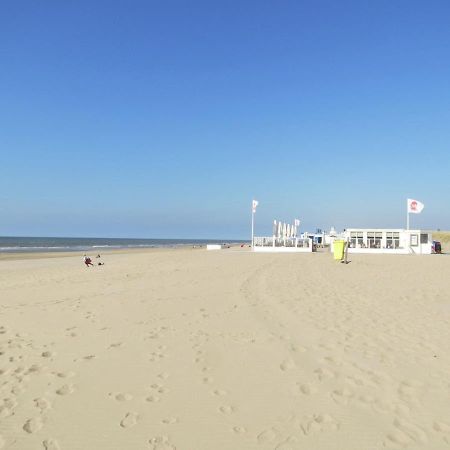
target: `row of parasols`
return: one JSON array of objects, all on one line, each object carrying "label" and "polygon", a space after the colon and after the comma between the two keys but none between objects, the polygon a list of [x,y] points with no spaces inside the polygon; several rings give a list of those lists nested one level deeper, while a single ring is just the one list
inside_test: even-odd
[{"label": "row of parasols", "polygon": [[300,224],[300,220],[295,219],[293,224],[285,223],[280,221],[274,220],[273,223],[273,228],[272,233],[275,237],[284,239],[287,238],[296,238],[298,230]]}]

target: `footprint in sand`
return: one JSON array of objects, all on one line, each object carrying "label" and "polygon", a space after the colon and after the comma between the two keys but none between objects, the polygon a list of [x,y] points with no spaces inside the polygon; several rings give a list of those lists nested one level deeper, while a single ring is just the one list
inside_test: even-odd
[{"label": "footprint in sand", "polygon": [[398,389],[398,393],[401,400],[405,402],[414,406],[420,406],[421,403],[419,399],[420,390],[422,386],[422,383],[414,380],[410,380],[401,382]]},{"label": "footprint in sand", "polygon": [[23,430],[30,434],[34,433],[38,431],[42,428],[43,424],[42,419],[38,417],[39,418],[36,418],[28,419],[23,426]]},{"label": "footprint in sand", "polygon": [[66,395],[72,394],[74,391],[74,386],[70,384],[67,384],[60,387],[60,388],[56,390],[56,394],[63,396]]},{"label": "footprint in sand", "polygon": [[145,400],[150,403],[155,403],[160,402],[161,398],[159,396],[155,395],[151,395],[147,397],[146,398]]},{"label": "footprint in sand", "polygon": [[152,389],[161,394],[168,392],[168,389],[161,385],[155,383],[151,385],[151,389]]},{"label": "footprint in sand", "polygon": [[388,414],[393,412],[395,408],[394,404],[391,401],[380,398],[378,398],[372,403],[371,404],[373,410],[378,413],[384,414]]},{"label": "footprint in sand", "polygon": [[133,396],[131,394],[125,393],[109,393],[109,396],[115,398],[113,399],[119,402],[123,402],[127,401],[132,400]]},{"label": "footprint in sand", "polygon": [[75,376],[75,372],[69,371],[67,372],[53,372],[53,374],[60,378],[71,378]]},{"label": "footprint in sand", "polygon": [[128,412],[122,420],[121,419],[120,426],[123,428],[129,428],[135,425],[136,425],[137,422],[139,417],[137,413],[133,412]]},{"label": "footprint in sand", "polygon": [[261,432],[257,435],[257,441],[259,444],[263,444],[273,442],[279,438],[280,436],[280,432],[275,428],[270,428]]},{"label": "footprint in sand", "polygon": [[213,391],[212,390],[212,394],[216,396],[225,396],[227,395],[227,391],[221,389],[217,389]]},{"label": "footprint in sand", "polygon": [[307,396],[312,395],[318,392],[318,390],[314,384],[310,383],[302,383],[298,382],[300,383],[296,383],[295,392],[298,394],[309,395]]},{"label": "footprint in sand", "polygon": [[330,379],[335,378],[337,377],[337,373],[333,371],[326,368],[319,368],[314,371],[314,372],[317,377],[320,380],[318,381],[322,381],[325,379]]},{"label": "footprint in sand", "polygon": [[176,446],[171,443],[169,437],[167,436],[157,436],[150,439],[149,442],[151,445],[151,449],[154,450],[176,450]]},{"label": "footprint in sand", "polygon": [[26,374],[36,374],[40,373],[44,370],[46,369],[46,368],[38,364],[32,364],[34,365],[30,366],[26,372]]},{"label": "footprint in sand", "polygon": [[168,417],[170,418],[166,418],[161,421],[162,423],[167,425],[179,423],[179,419],[175,417]]},{"label": "footprint in sand", "polygon": [[427,435],[425,431],[419,427],[409,422],[395,419],[393,423],[395,430],[389,434],[388,433],[387,439],[389,443],[394,444],[398,446],[403,447],[414,444],[426,444],[428,441]]},{"label": "footprint in sand", "polygon": [[20,385],[17,385],[12,387],[11,392],[13,395],[18,396],[24,392],[25,390],[25,388],[24,387]]},{"label": "footprint in sand", "polygon": [[439,421],[435,421],[433,424],[433,430],[438,433],[440,433],[441,436],[443,440],[446,444],[450,445],[450,425],[447,423]]},{"label": "footprint in sand", "polygon": [[287,359],[280,364],[280,368],[282,371],[286,371],[291,370],[295,368],[295,362],[291,359]]},{"label": "footprint in sand", "polygon": [[315,415],[306,416],[301,423],[300,427],[304,434],[307,435],[318,432],[331,431],[335,431],[339,429],[340,423],[335,420],[331,415],[327,414],[313,414]]},{"label": "footprint in sand", "polygon": [[14,399],[8,398],[4,398],[1,403],[0,406],[0,418],[5,418],[13,415],[14,413],[14,409],[17,405],[18,404]]},{"label": "footprint in sand", "polygon": [[364,394],[359,396],[358,400],[361,404],[365,405],[369,405],[375,402],[376,401],[375,397],[372,396],[367,394]]},{"label": "footprint in sand", "polygon": [[218,408],[219,412],[220,412],[227,415],[231,414],[235,411],[235,407],[234,407],[230,405],[223,405]]},{"label": "footprint in sand", "polygon": [[41,356],[45,358],[50,358],[54,356],[56,354],[50,351],[45,351],[43,352],[42,352]]},{"label": "footprint in sand", "polygon": [[241,426],[236,426],[232,428],[232,431],[236,434],[243,434],[247,432],[247,429],[245,427]]},{"label": "footprint in sand", "polygon": [[119,343],[114,343],[109,346],[109,348],[117,348],[122,346],[124,344],[121,342],[117,342]]},{"label": "footprint in sand", "polygon": [[294,436],[290,436],[284,441],[280,443],[276,446],[274,450],[296,450],[299,448],[298,444],[298,440]]},{"label": "footprint in sand", "polygon": [[46,410],[50,408],[51,406],[50,402],[47,399],[43,398],[38,398],[34,399],[35,406],[40,410],[41,410],[41,412]]},{"label": "footprint in sand", "polygon": [[43,446],[45,450],[60,450],[60,447],[57,441],[53,439],[48,439],[43,441]]},{"label": "footprint in sand", "polygon": [[433,429],[438,432],[444,433],[448,433],[450,436],[450,424],[443,422],[439,421],[435,421],[433,425]]},{"label": "footprint in sand", "polygon": [[289,346],[289,350],[292,352],[296,352],[301,353],[308,351],[307,350],[306,348],[296,344],[292,344]]},{"label": "footprint in sand", "polygon": [[149,361],[152,362],[154,362],[165,358],[166,355],[164,353],[160,352],[152,352],[150,355]]},{"label": "footprint in sand", "polygon": [[333,399],[337,404],[346,406],[350,402],[353,397],[353,392],[346,388],[335,390],[331,393],[332,400]]}]

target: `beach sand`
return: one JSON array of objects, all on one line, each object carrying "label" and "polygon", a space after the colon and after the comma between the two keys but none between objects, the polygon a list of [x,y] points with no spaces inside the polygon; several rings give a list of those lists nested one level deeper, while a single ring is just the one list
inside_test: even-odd
[{"label": "beach sand", "polygon": [[334,262],[330,253],[304,254],[256,254],[238,249],[207,252],[203,248],[104,254],[105,266],[86,269],[80,256],[0,261],[0,449],[88,450],[164,450],[331,449],[335,450],[450,449],[450,257],[446,255],[418,256],[384,255],[351,255],[350,265]]}]

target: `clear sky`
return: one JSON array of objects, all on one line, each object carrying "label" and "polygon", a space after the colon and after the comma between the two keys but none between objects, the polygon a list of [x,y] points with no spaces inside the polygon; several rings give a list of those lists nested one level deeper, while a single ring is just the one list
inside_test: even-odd
[{"label": "clear sky", "polygon": [[260,201],[256,218],[257,234],[270,233],[273,217],[289,221],[300,217],[303,229],[359,227],[405,227],[407,196],[425,202],[424,212],[411,218],[411,227],[450,229],[450,3],[446,1],[389,0],[369,1],[94,1],[5,1],[0,16],[0,235],[136,237],[248,238],[250,231],[250,209],[252,197]]}]

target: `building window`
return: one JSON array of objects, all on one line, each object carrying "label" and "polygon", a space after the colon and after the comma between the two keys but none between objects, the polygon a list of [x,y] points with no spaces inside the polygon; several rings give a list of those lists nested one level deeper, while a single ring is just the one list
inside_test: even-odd
[{"label": "building window", "polygon": [[411,234],[410,237],[410,245],[413,247],[417,247],[418,245],[418,235],[416,234]]},{"label": "building window", "polygon": [[357,248],[363,247],[364,243],[363,236],[363,232],[361,231],[352,231],[350,234],[350,243],[352,248],[359,247]]},{"label": "building window", "polygon": [[428,234],[424,233],[423,232],[420,236],[420,243],[423,244],[427,244],[428,242]]},{"label": "building window", "polygon": [[386,247],[389,248],[395,249],[400,247],[400,233],[398,232],[386,232]]},{"label": "building window", "polygon": [[368,247],[371,248],[381,248],[382,232],[368,231],[370,232],[367,232],[368,243]]}]

